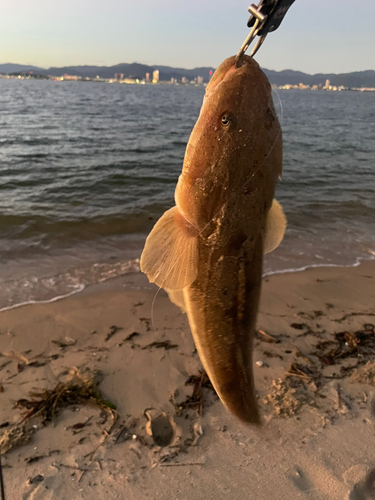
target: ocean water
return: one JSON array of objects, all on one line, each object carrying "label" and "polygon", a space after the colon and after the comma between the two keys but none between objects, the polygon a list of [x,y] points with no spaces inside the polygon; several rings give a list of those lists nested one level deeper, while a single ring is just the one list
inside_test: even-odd
[{"label": "ocean water", "polygon": [[[197,118],[204,92],[202,87],[103,84],[92,82],[62,82],[0,79],[0,308],[31,301],[48,300],[78,291],[84,287],[138,269],[138,260],[146,235],[161,214],[173,205],[173,195],[189,134]],[[277,197],[284,207],[288,220],[286,237],[278,249],[266,258],[264,268],[266,274],[314,266],[335,265],[356,266],[361,260],[375,258],[375,93],[345,92],[319,92],[290,90],[274,93],[274,101],[283,128],[284,150],[283,177],[277,188]]]}]

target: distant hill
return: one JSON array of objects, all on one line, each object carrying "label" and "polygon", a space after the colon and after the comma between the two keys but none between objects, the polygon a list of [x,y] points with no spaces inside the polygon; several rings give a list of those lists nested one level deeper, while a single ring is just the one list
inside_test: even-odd
[{"label": "distant hill", "polygon": [[41,71],[45,72],[45,69],[30,65],[26,65],[7,63],[5,64],[0,64],[0,73],[7,74],[18,72],[27,71],[25,72],[33,71],[37,72]]},{"label": "distant hill", "polygon": [[[125,77],[130,77],[143,79],[146,73],[151,73],[157,68],[160,73],[160,80],[169,80],[174,77],[181,81],[182,76],[190,80],[199,76],[203,76],[205,82],[209,81],[209,72],[215,69],[211,67],[204,67],[192,69],[176,68],[160,65],[156,65],[150,66],[137,63],[123,63],[112,66],[82,66],[52,67],[47,69],[31,66],[7,63],[9,64],[0,64],[0,73],[19,73],[32,71],[37,74],[59,76],[66,74],[92,78],[98,76],[102,78],[113,78],[115,73],[123,73]],[[375,87],[375,71],[371,70],[339,74],[325,74],[321,73],[312,75],[297,71],[292,70],[276,71],[263,69],[272,84],[281,85],[302,83],[306,85],[315,85],[320,83],[324,83],[328,78],[332,85],[351,87]]]},{"label": "distant hill", "polygon": [[[209,71],[213,71],[215,68],[197,68],[189,70],[181,68],[174,68],[160,65],[150,66],[137,63],[122,63],[117,65],[109,67],[105,66],[74,66],[58,68],[53,67],[46,70],[42,69],[39,73],[57,76],[61,76],[65,74],[94,78],[99,75],[102,78],[113,78],[115,73],[124,74],[125,77],[129,77],[144,79],[147,72],[151,74],[155,69],[159,69],[159,76],[162,81],[169,80],[174,77],[180,80],[182,77],[186,77],[190,80],[199,76],[203,76],[206,82],[209,80]],[[2,71],[2,67],[0,64],[0,71]]]},{"label": "distant hill", "polygon": [[264,71],[271,83],[278,85],[295,84],[302,83],[306,85],[317,85],[320,83],[324,83],[328,79],[332,85],[337,86],[353,87],[357,88],[364,87],[375,87],[375,70],[370,70],[357,72],[338,74],[323,74],[321,73],[312,75],[292,70],[285,70],[280,72],[264,69]]}]

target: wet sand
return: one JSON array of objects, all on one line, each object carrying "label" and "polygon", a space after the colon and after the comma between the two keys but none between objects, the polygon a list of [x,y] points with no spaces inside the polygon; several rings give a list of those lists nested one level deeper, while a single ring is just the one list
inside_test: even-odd
[{"label": "wet sand", "polygon": [[[131,274],[90,288],[76,295],[52,303],[27,305],[0,313],[0,441],[6,453],[2,457],[7,498],[38,499],[177,499],[181,500],[230,498],[234,499],[365,499],[366,476],[375,465],[375,363],[374,305],[375,262],[368,262],[356,268],[319,268],[267,277],[264,281],[254,356],[255,379],[263,421],[262,429],[247,427],[228,414],[201,373],[201,365],[193,344],[186,317],[169,300],[164,291],[157,293],[142,274]],[[105,404],[72,404],[60,410],[57,402],[52,420],[44,422],[43,412],[19,424],[30,408],[24,400],[31,400],[30,391],[38,389],[52,390],[70,383],[73,377],[82,383],[95,376],[95,384]]]}]

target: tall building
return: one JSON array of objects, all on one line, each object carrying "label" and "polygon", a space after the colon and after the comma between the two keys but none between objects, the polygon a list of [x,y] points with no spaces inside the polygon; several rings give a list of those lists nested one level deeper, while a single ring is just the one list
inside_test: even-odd
[{"label": "tall building", "polygon": [[182,77],[181,81],[182,81],[183,84],[186,84],[187,82],[187,78],[186,77]]},{"label": "tall building", "polygon": [[153,73],[153,78],[152,82],[154,83],[158,83],[159,81],[159,70],[154,70]]},{"label": "tall building", "polygon": [[197,76],[197,83],[198,85],[202,85],[203,83],[203,76]]},{"label": "tall building", "polygon": [[118,80],[123,80],[124,78],[124,74],[122,73],[115,73],[115,79]]},{"label": "tall building", "polygon": [[150,80],[150,73],[146,73],[145,75],[146,79],[146,82],[149,82]]}]

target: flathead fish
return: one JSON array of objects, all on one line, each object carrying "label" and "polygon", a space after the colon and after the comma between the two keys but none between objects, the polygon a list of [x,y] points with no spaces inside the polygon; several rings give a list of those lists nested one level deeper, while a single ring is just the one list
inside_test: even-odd
[{"label": "flathead fish", "polygon": [[147,275],[150,281],[167,290],[172,301],[186,311],[196,347],[202,363],[219,397],[228,410],[244,422],[257,424],[261,422],[255,395],[252,365],[252,346],[261,287],[263,254],[271,251],[278,246],[284,235],[286,221],[282,209],[274,197],[275,186],[282,169],[282,137],[280,125],[274,109],[271,88],[267,78],[253,58],[244,55],[243,64],[237,69],[234,57],[226,59],[215,72],[207,87],[199,117],[187,145],[182,171],[175,190],[175,206],[163,214],[147,238],[141,259],[141,268]]}]

